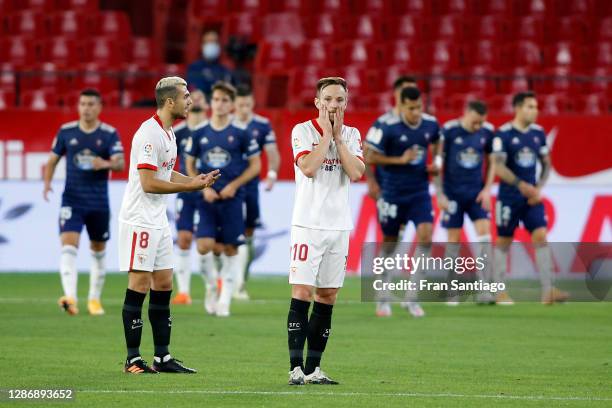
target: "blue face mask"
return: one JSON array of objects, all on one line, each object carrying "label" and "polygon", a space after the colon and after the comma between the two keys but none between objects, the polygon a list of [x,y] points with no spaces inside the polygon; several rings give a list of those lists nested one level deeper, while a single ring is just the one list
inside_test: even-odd
[{"label": "blue face mask", "polygon": [[218,43],[214,42],[215,43],[211,42],[204,44],[202,47],[202,54],[204,59],[209,60],[215,60],[219,57],[220,53],[220,46]]}]

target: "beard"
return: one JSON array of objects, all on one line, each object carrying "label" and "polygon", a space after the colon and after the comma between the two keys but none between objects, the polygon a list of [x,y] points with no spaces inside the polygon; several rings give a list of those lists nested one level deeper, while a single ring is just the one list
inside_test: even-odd
[{"label": "beard", "polygon": [[203,108],[199,107],[194,107],[190,109],[190,112],[195,113],[199,113],[203,112]]}]

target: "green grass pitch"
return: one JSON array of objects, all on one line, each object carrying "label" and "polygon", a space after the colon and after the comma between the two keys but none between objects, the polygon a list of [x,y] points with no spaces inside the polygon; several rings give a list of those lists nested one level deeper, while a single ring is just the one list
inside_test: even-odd
[{"label": "green grass pitch", "polygon": [[[91,407],[130,406],[165,407],[204,406],[246,406],[423,407],[449,407],[612,406],[612,303],[577,303],[548,307],[533,303],[524,303],[509,307],[479,306],[467,303],[452,309],[440,303],[423,305],[428,316],[416,321],[395,305],[393,318],[375,318],[373,304],[359,303],[359,279],[348,278],[334,311],[333,328],[322,366],[341,385],[292,387],[287,386],[286,318],[290,289],[283,277],[254,277],[248,284],[253,301],[234,303],[231,318],[221,319],[205,315],[202,305],[202,283],[198,276],[193,277],[194,305],[174,307],[171,352],[189,366],[200,369],[197,375],[134,376],[123,374],[124,344],[120,313],[127,278],[122,275],[108,275],[103,298],[106,316],[93,318],[86,314],[87,275],[81,275],[79,286],[81,315],[72,318],[59,311],[55,303],[60,294],[60,280],[58,274],[0,274],[0,389],[21,388],[71,388],[76,390],[75,402],[0,402],[13,406],[82,406]],[[152,361],[151,333],[145,310],[142,351],[145,360]]]}]

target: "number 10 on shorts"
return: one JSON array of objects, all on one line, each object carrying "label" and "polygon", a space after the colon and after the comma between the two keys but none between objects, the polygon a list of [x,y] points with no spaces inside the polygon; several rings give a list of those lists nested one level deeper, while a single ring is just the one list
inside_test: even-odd
[{"label": "number 10 on shorts", "polygon": [[291,254],[290,256],[293,261],[299,260],[300,261],[306,261],[308,257],[308,246],[305,244],[299,244],[295,243],[290,249]]}]

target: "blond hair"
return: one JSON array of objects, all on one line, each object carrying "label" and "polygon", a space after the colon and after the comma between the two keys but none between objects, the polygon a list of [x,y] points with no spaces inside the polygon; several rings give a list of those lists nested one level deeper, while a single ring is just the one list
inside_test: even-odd
[{"label": "blond hair", "polygon": [[345,79],[341,77],[326,77],[318,80],[316,88],[316,94],[318,98],[322,90],[328,86],[333,85],[340,85],[347,93],[348,91],[347,84]]},{"label": "blond hair", "polygon": [[187,86],[187,82],[183,78],[176,76],[172,76],[170,77],[165,77],[160,79],[157,84],[155,90],[155,95],[157,106],[158,108],[162,108],[165,104],[166,100],[169,99],[176,100],[179,93],[179,86]]}]

